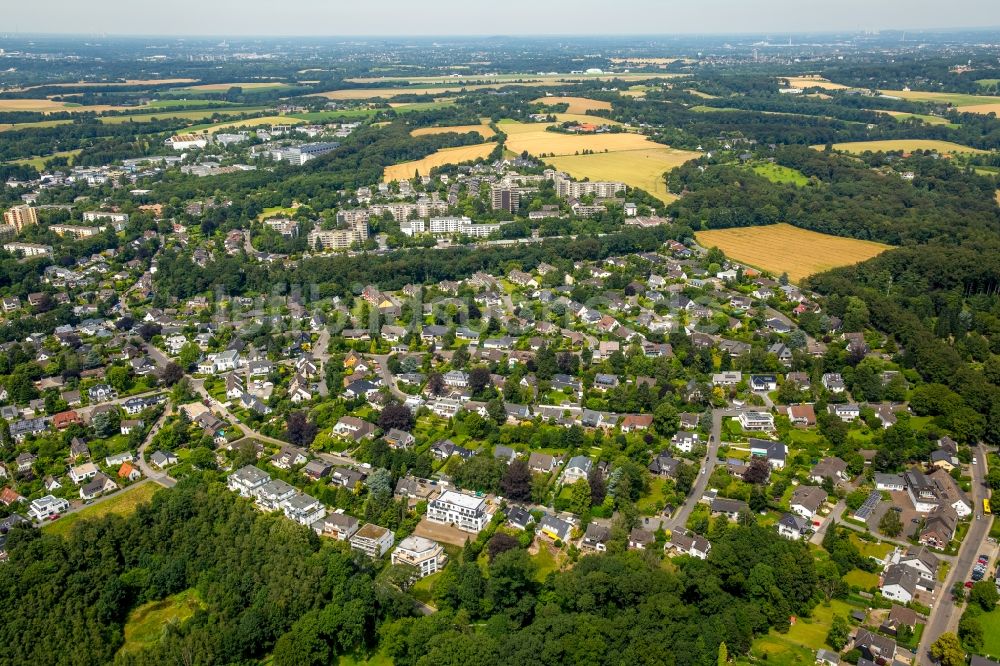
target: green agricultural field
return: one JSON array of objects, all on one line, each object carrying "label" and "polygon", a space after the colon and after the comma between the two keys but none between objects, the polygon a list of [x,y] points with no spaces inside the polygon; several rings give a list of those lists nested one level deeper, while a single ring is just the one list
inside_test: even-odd
[{"label": "green agricultural field", "polygon": [[157,119],[175,118],[196,121],[208,119],[214,115],[225,116],[233,116],[250,113],[258,113],[264,111],[266,107],[259,106],[255,107],[231,107],[226,107],[190,110],[174,110],[166,108],[159,112],[147,113],[139,113],[128,115],[102,116],[98,119],[104,124],[120,124],[128,122],[142,123]]},{"label": "green agricultural field", "polygon": [[61,151],[49,155],[26,158],[11,161],[10,164],[20,164],[33,166],[40,171],[44,169],[45,162],[56,157],[66,157],[70,158],[68,163],[73,164],[73,158],[81,152],[81,149],[74,149],[76,150]]},{"label": "green agricultural field", "polygon": [[960,126],[959,124],[950,122],[949,120],[940,116],[925,114],[910,113],[894,111],[884,111],[880,112],[891,116],[900,121],[911,119],[918,119],[929,125],[939,125],[951,128],[956,128]]},{"label": "green agricultural field", "polygon": [[439,110],[455,104],[455,99],[449,99],[431,102],[419,102],[392,104],[390,105],[396,112],[402,114],[421,111]]},{"label": "green agricultural field", "polygon": [[690,111],[702,113],[721,112],[738,112],[740,109],[724,107],[714,107],[701,105],[697,105],[689,108]]},{"label": "green agricultural field", "polygon": [[798,186],[804,186],[808,184],[809,180],[806,176],[799,171],[795,169],[771,163],[756,165],[752,167],[753,171],[773,182],[792,184]]},{"label": "green agricultural field", "polygon": [[288,117],[295,118],[309,122],[320,122],[339,121],[343,120],[350,121],[363,120],[371,117],[378,113],[379,109],[351,109],[349,110],[334,110],[293,114],[289,114]]},{"label": "green agricultural field", "polygon": [[0,132],[48,128],[72,123],[72,120],[52,120],[50,121],[44,121],[20,123],[6,123],[0,124]]},{"label": "green agricultural field", "polygon": [[149,501],[160,486],[152,481],[145,481],[118,493],[104,501],[100,501],[68,515],[46,524],[43,529],[51,534],[62,536],[68,535],[76,523],[82,520],[98,518],[111,514],[125,516],[131,514],[138,505]]},{"label": "green agricultural field", "polygon": [[144,604],[131,612],[124,628],[125,642],[120,652],[136,652],[155,644],[161,639],[168,624],[180,625],[204,606],[196,589],[189,589],[159,601],[154,601]]}]

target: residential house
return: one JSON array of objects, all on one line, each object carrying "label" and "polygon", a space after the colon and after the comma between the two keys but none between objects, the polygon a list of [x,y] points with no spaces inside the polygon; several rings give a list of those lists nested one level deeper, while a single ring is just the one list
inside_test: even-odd
[{"label": "residential house", "polygon": [[367,523],[351,536],[349,540],[352,548],[361,552],[372,558],[379,558],[391,549],[394,543],[394,536],[392,531],[372,523]]},{"label": "residential house", "polygon": [[538,525],[538,529],[541,534],[555,541],[566,542],[571,536],[573,525],[557,516],[545,514],[542,518]]},{"label": "residential house", "polygon": [[800,540],[811,530],[811,522],[807,519],[801,516],[790,513],[785,513],[777,524],[777,528],[778,534],[784,538],[792,540]]},{"label": "residential house", "polygon": [[340,418],[332,430],[335,435],[353,440],[357,442],[373,436],[375,429],[374,425],[357,417],[349,416],[345,416]]},{"label": "residential house", "polygon": [[905,490],[905,482],[903,476],[899,474],[875,473],[874,477],[876,490],[895,491],[901,492]]},{"label": "residential house", "polygon": [[391,428],[383,437],[387,444],[392,448],[398,448],[402,449],[412,447],[416,440],[414,436],[410,433],[395,428]]},{"label": "residential house", "polygon": [[453,525],[462,530],[473,533],[478,533],[488,524],[492,516],[489,506],[484,498],[451,490],[446,490],[439,496],[428,503],[426,519],[440,524]]},{"label": "residential house", "polygon": [[562,482],[567,485],[574,483],[578,480],[582,479],[586,480],[588,477],[593,465],[593,461],[584,456],[574,456],[567,464],[562,475]]},{"label": "residential house", "polygon": [[79,493],[81,498],[85,500],[91,500],[102,494],[113,491],[118,489],[118,485],[103,473],[97,473],[90,481],[81,487]]},{"label": "residential house", "polygon": [[58,498],[52,495],[47,495],[38,499],[32,501],[29,506],[28,513],[31,518],[40,522],[55,517],[68,510],[70,506],[69,502],[62,498]]},{"label": "residential house", "polygon": [[691,556],[700,559],[706,559],[711,549],[711,545],[709,541],[700,535],[688,532],[678,531],[672,532],[670,540],[665,545],[665,550],[672,551],[679,554]]},{"label": "residential house", "polygon": [[135,481],[142,477],[142,473],[138,468],[130,462],[123,462],[119,469],[117,474],[119,478],[125,479],[129,481]]},{"label": "residential house", "polygon": [[713,515],[725,515],[731,520],[736,520],[741,512],[748,510],[748,506],[745,501],[732,499],[716,497],[710,503],[710,510]]},{"label": "residential house", "polygon": [[793,425],[799,427],[810,427],[816,425],[816,416],[812,404],[798,404],[794,405],[790,405],[785,408],[786,413]]},{"label": "residential house", "polygon": [[790,502],[791,511],[807,519],[813,519],[825,502],[827,497],[826,491],[817,486],[799,486],[793,493]]},{"label": "residential house", "polygon": [[740,412],[737,419],[742,429],[746,431],[756,431],[761,432],[774,430],[774,421],[773,416],[770,412],[759,410],[748,409]]},{"label": "residential house", "polygon": [[294,496],[298,491],[294,487],[280,479],[272,479],[255,490],[256,503],[260,508],[269,511],[276,511],[280,509],[283,502]]},{"label": "residential house", "polygon": [[828,457],[823,459],[813,467],[810,473],[810,478],[817,483],[822,483],[827,478],[835,484],[848,479],[847,468],[847,463],[838,457]]},{"label": "residential house", "polygon": [[611,536],[611,529],[606,525],[602,525],[592,521],[587,527],[583,538],[581,542],[581,548],[586,551],[603,552],[607,552],[607,544]]},{"label": "residential house", "polygon": [[684,453],[691,453],[696,445],[700,445],[700,436],[698,433],[682,430],[680,430],[672,437],[671,442],[676,449]]},{"label": "residential house", "polygon": [[150,463],[161,469],[171,465],[177,464],[178,460],[177,456],[171,452],[166,452],[159,450],[154,452],[150,458]]},{"label": "residential house", "polygon": [[529,468],[532,472],[547,474],[552,472],[557,465],[557,460],[552,455],[537,453],[530,453],[528,462]]},{"label": "residential house", "polygon": [[786,444],[779,442],[750,438],[749,441],[750,454],[754,457],[765,457],[773,469],[780,469],[784,468],[787,457],[788,450]]},{"label": "residential house", "polygon": [[304,493],[297,493],[282,502],[280,506],[286,517],[304,526],[309,526],[324,517],[326,513],[326,508],[316,499]]},{"label": "residential house", "polygon": [[345,514],[341,509],[336,512],[327,514],[322,518],[316,521],[312,524],[312,528],[320,535],[340,541],[345,541],[351,538],[359,529],[359,521],[352,516]]},{"label": "residential house", "polygon": [[863,657],[877,663],[892,663],[895,658],[896,652],[896,644],[894,640],[880,635],[864,628],[859,628],[854,640],[853,648],[859,650]]},{"label": "residential house", "polygon": [[392,552],[391,561],[393,565],[402,565],[414,567],[418,577],[422,578],[437,572],[443,567],[447,559],[443,547],[436,542],[416,535],[411,535],[402,540]]}]

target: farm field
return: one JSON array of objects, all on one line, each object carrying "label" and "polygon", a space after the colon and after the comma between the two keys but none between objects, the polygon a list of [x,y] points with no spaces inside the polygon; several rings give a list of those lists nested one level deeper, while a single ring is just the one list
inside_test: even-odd
[{"label": "farm field", "polygon": [[121,652],[135,652],[155,644],[160,640],[168,624],[181,624],[204,606],[197,591],[192,588],[158,601],[147,602],[130,613],[124,628],[125,642],[121,648]]},{"label": "farm field", "polygon": [[429,95],[460,92],[464,90],[476,90],[491,89],[509,85],[538,86],[546,85],[545,82],[534,81],[522,83],[506,83],[438,86],[417,86],[386,88],[367,88],[343,89],[312,94],[313,95],[335,100],[387,99],[401,95]]},{"label": "farm field", "polygon": [[701,231],[695,234],[698,243],[705,247],[719,247],[729,257],[775,274],[788,273],[791,280],[798,281],[807,276],[830,269],[862,262],[889,250],[890,246],[874,242],[833,236],[798,228],[791,225],[783,224]]},{"label": "farm field", "polygon": [[799,186],[805,186],[809,181],[807,177],[798,170],[776,164],[767,163],[753,166],[752,170],[756,173],[775,183],[787,183]]},{"label": "farm field", "polygon": [[918,119],[929,125],[942,125],[954,128],[960,125],[952,123],[947,119],[942,117],[926,114],[919,114],[894,111],[879,111],[902,121],[911,118]]},{"label": "farm field", "polygon": [[21,164],[33,166],[40,171],[43,170],[45,162],[55,157],[68,157],[71,165],[73,161],[72,158],[80,153],[81,149],[62,151],[47,155],[20,159],[11,161],[10,164]]},{"label": "farm field", "polygon": [[491,76],[483,75],[388,77],[359,77],[344,80],[348,82],[361,84],[390,83],[406,83],[412,85],[425,85],[442,84],[446,85],[467,83],[478,84],[488,80],[493,85],[521,82],[530,82],[537,85],[556,83],[561,81],[572,82],[595,80],[601,81],[615,79],[631,81],[675,78],[686,75],[677,73],[641,73],[619,74],[610,73],[594,74],[570,74],[564,73],[546,74],[512,73]]},{"label": "farm field", "polygon": [[629,133],[580,135],[549,132],[544,129],[552,124],[544,123],[524,123],[508,120],[500,122],[502,131],[507,134],[507,147],[518,154],[525,151],[533,155],[575,155],[587,150],[595,152],[631,150],[639,150],[659,146],[644,136]]},{"label": "farm field", "polygon": [[352,109],[348,110],[335,110],[289,114],[285,117],[297,118],[309,122],[348,121],[353,121],[362,120],[375,115],[379,111],[376,109]]},{"label": "farm field", "polygon": [[444,108],[455,103],[454,99],[440,98],[430,102],[394,103],[388,105],[397,113],[403,114],[412,112],[434,110]]},{"label": "farm field", "polygon": [[413,178],[418,172],[422,175],[428,175],[432,168],[449,164],[455,164],[487,157],[497,147],[495,142],[441,149],[420,160],[406,162],[384,168],[384,182]]},{"label": "farm field", "polygon": [[469,125],[419,128],[411,131],[411,135],[415,137],[440,134],[452,132],[462,134],[472,132],[476,132],[485,138],[489,138],[495,136],[495,132],[487,125]]},{"label": "farm field", "polygon": [[658,147],[636,150],[627,150],[587,155],[572,155],[548,158],[544,161],[578,179],[587,177],[593,180],[612,180],[624,182],[630,186],[640,188],[664,202],[674,201],[677,197],[669,192],[663,179],[663,174],[684,163],[701,155],[697,152],[674,149],[662,145]]},{"label": "farm field", "polygon": [[224,108],[214,108],[194,110],[172,110],[167,108],[157,112],[128,115],[100,116],[99,120],[105,124],[120,124],[128,122],[144,123],[157,119],[175,118],[195,121],[210,118],[214,115],[227,116],[232,116],[263,111],[265,107],[228,107]]},{"label": "farm field", "polygon": [[913,101],[943,104],[949,104],[956,107],[960,111],[964,112],[985,114],[1000,110],[1000,97],[957,93],[917,91],[883,90],[879,91],[884,95]]},{"label": "farm field", "polygon": [[51,121],[44,121],[21,123],[6,123],[0,124],[0,132],[32,129],[49,128],[74,122],[70,120],[53,120]]},{"label": "farm field", "polygon": [[186,133],[200,132],[215,133],[223,130],[276,125],[296,125],[305,123],[305,121],[300,119],[289,116],[263,116],[254,118],[226,122],[213,124],[194,126],[185,130]]},{"label": "farm field", "polygon": [[178,91],[203,92],[225,92],[234,87],[238,87],[247,90],[271,90],[290,87],[288,83],[269,81],[259,81],[257,82],[246,82],[216,83],[187,86],[175,89]]},{"label": "farm field", "polygon": [[796,76],[785,78],[789,87],[802,89],[818,87],[827,90],[841,90],[848,89],[848,86],[832,82],[822,77],[814,76]]},{"label": "farm field", "polygon": [[613,105],[609,102],[589,99],[582,97],[560,96],[554,96],[552,97],[543,97],[533,100],[532,104],[542,104],[549,106],[564,104],[568,105],[567,112],[573,114],[585,114],[589,111],[594,110],[611,110]]},{"label": "farm field", "polygon": [[568,122],[589,123],[608,125],[611,126],[619,126],[623,124],[618,121],[601,117],[586,114],[570,113],[553,114],[558,123]]},{"label": "farm field", "polygon": [[171,78],[167,79],[130,79],[123,81],[112,81],[108,82],[92,81],[84,81],[40,84],[19,89],[21,90],[31,90],[39,88],[72,88],[115,87],[165,85],[197,83],[198,79],[188,78]]},{"label": "farm field", "polygon": [[[946,141],[917,139],[902,139],[898,140],[883,140],[852,142],[833,144],[833,150],[852,153],[862,153],[868,151],[876,152],[881,151],[887,152],[894,151],[912,152],[918,150],[933,150],[943,154],[957,154],[962,153],[985,154],[989,152]],[[823,149],[821,145],[811,146],[817,149]]]},{"label": "farm field", "polygon": [[131,514],[138,505],[149,501],[160,486],[152,481],[146,481],[137,484],[103,501],[94,504],[44,525],[43,529],[51,534],[66,536],[77,522],[86,519],[98,518],[110,514],[115,514],[125,516]]}]

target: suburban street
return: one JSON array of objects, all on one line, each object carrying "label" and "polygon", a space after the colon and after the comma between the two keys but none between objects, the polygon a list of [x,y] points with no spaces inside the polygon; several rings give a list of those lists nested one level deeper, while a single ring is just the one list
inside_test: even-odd
[{"label": "suburban street", "polygon": [[729,409],[715,409],[712,413],[712,429],[706,457],[701,470],[698,475],[688,498],[670,522],[671,529],[683,529],[693,509],[700,501],[705,492],[717,461],[718,453],[721,443],[721,432],[723,418],[736,416],[739,412]]},{"label": "suburban street", "polygon": [[145,477],[154,481],[167,488],[172,487],[176,485],[176,481],[168,475],[153,468],[145,459],[145,451],[171,412],[169,404],[158,419],[153,425],[137,452],[137,464]]},{"label": "suburban street", "polygon": [[931,644],[943,633],[956,630],[961,614],[965,607],[958,607],[952,602],[950,592],[955,583],[969,580],[972,568],[979,554],[985,550],[986,540],[993,520],[992,516],[982,515],[982,501],[987,495],[985,480],[987,472],[987,451],[981,444],[972,450],[979,463],[972,468],[972,490],[973,514],[980,519],[972,518],[969,531],[961,546],[958,556],[943,585],[938,599],[928,619],[916,657],[920,664],[933,665],[929,652]]}]

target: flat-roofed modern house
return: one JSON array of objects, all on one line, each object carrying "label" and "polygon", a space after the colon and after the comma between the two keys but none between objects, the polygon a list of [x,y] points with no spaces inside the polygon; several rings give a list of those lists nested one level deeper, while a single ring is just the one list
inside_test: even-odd
[{"label": "flat-roofed modern house", "polygon": [[478,533],[488,524],[493,515],[488,512],[488,504],[484,498],[451,490],[446,490],[438,497],[429,502],[427,510],[427,519],[437,523],[454,525],[465,532]]},{"label": "flat-roofed modern house", "polygon": [[391,561],[394,565],[399,564],[411,566],[417,571],[420,579],[437,572],[443,567],[447,559],[443,547],[436,542],[416,535],[411,535],[402,540],[391,555]]}]

